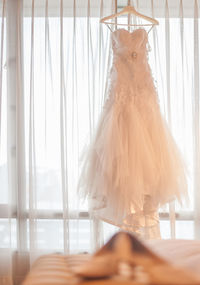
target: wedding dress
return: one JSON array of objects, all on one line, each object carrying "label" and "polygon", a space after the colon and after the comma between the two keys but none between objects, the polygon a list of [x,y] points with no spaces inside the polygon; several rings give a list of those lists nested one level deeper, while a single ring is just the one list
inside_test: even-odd
[{"label": "wedding dress", "polygon": [[88,199],[90,211],[97,217],[122,228],[150,238],[159,238],[159,221],[157,211],[159,207],[176,198],[181,202],[183,197],[187,195],[187,184],[184,163],[174,140],[160,111],[157,94],[148,60],[148,35],[145,29],[140,28],[130,32],[124,29],[119,29],[111,33],[113,56],[113,62],[110,74],[109,88],[106,100],[95,135],[85,158],[79,184],[79,193],[81,197]]}]

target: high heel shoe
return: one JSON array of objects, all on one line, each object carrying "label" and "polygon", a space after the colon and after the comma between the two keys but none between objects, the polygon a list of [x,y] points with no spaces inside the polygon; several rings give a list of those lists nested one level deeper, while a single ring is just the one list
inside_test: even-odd
[{"label": "high heel shoe", "polygon": [[75,274],[84,279],[116,278],[125,280],[131,280],[137,282],[137,284],[168,285],[200,285],[200,279],[199,279],[191,273],[171,265],[165,260],[158,256],[133,235],[123,231],[116,234],[84,264],[75,269]]}]

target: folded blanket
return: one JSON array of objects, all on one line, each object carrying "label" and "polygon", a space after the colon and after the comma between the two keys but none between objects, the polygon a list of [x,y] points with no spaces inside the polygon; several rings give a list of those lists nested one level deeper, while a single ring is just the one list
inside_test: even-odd
[{"label": "folded blanket", "polygon": [[168,262],[153,252],[149,247],[145,245],[137,238],[133,235],[126,232],[119,232],[112,237],[102,248],[92,255],[87,254],[66,256],[60,255],[50,255],[42,257],[36,262],[23,284],[24,285],[34,285],[38,284],[42,285],[59,284],[69,284],[96,285],[97,282],[99,285],[128,284],[137,285],[141,284],[162,285],[177,285],[182,284],[187,285],[200,284],[200,278],[185,269],[177,267]]}]

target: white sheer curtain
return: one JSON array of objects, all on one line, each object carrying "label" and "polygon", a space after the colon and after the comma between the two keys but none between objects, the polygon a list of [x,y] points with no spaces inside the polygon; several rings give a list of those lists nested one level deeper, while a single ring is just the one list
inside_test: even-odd
[{"label": "white sheer curtain", "polygon": [[[128,3],[127,1],[67,0],[0,0],[0,142],[0,183],[1,187],[0,204],[0,284],[19,284],[36,257],[47,252],[57,252],[72,253],[90,251],[107,239],[117,228],[91,219],[88,214],[86,205],[79,205],[76,193],[76,187],[80,170],[80,158],[86,144],[92,136],[105,98],[106,80],[111,60],[110,43],[110,31],[104,26],[99,24],[99,18],[114,12],[117,4],[119,9]],[[175,138],[184,155],[188,169],[188,180],[191,204],[186,207],[173,204],[160,211],[162,238],[186,238],[191,239],[200,237],[200,204],[199,189],[200,185],[199,104],[199,34],[198,1],[164,1],[157,0],[147,1],[129,1],[141,12],[158,18],[160,25],[148,35],[152,51],[148,54],[158,91],[161,109],[169,123]]]}]

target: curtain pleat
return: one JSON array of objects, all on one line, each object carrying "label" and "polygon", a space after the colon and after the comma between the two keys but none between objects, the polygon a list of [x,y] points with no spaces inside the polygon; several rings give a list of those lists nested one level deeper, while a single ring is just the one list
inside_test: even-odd
[{"label": "curtain pleat", "polygon": [[[169,13],[168,0],[166,0],[165,7],[165,33],[166,57],[166,78],[167,86],[166,84],[167,90],[167,117],[169,126],[171,126],[172,122],[171,121],[171,102],[170,89],[171,81],[170,79],[171,75],[170,60],[171,62],[170,51],[170,32]],[[170,202],[169,204],[170,222],[171,238],[175,238],[175,206],[174,202]]]},{"label": "curtain pleat", "polygon": [[3,76],[3,64],[4,48],[4,25],[5,9],[5,0],[4,0],[2,4],[1,25],[1,42],[0,46],[1,50],[0,59],[0,142],[1,140],[1,131],[2,123],[1,125],[2,117],[2,92]]},{"label": "curtain pleat", "polygon": [[169,126],[171,123],[171,113],[170,88],[170,75],[171,77],[170,68],[170,28],[169,17],[169,13],[168,0],[166,0],[165,7],[165,36],[166,54],[166,73],[167,91],[167,115]]},{"label": "curtain pleat", "polygon": [[16,120],[16,128],[18,131],[16,135],[16,166],[18,194],[17,197],[17,205],[18,211],[17,209],[18,217],[17,219],[18,223],[18,244],[20,249],[24,251],[27,247],[27,231],[26,220],[24,216],[26,209],[26,204],[25,200],[26,194],[26,188],[25,165],[25,141],[24,118],[24,93],[23,82],[24,78],[23,63],[23,32],[22,27],[23,15],[22,2],[18,0],[17,9],[17,30],[16,61]]},{"label": "curtain pleat", "polygon": [[60,0],[60,137],[61,147],[60,145],[61,150],[60,154],[61,168],[62,193],[63,209],[63,231],[64,251],[65,253],[69,253],[69,227],[68,222],[69,224],[68,203],[68,184],[67,161],[67,154],[66,150],[67,146],[67,125],[66,102],[66,93],[65,82],[64,61],[63,38],[63,0]]},{"label": "curtain pleat", "polygon": [[194,7],[194,86],[193,103],[192,101],[193,107],[193,127],[194,149],[194,190],[195,188],[194,197],[195,219],[195,236],[200,239],[200,215],[199,204],[198,202],[200,198],[199,187],[200,189],[200,143],[199,139],[200,135],[199,108],[200,108],[199,99],[199,30],[198,7],[198,2],[199,1],[195,0]]},{"label": "curtain pleat", "polygon": [[[185,51],[184,42],[184,28],[183,11],[183,1],[181,0],[180,3],[179,11],[180,15],[179,14],[180,18],[180,32],[181,48],[181,52],[182,66],[182,70],[183,78],[185,78],[184,73],[185,72],[184,65],[184,55]],[[183,119],[185,119],[185,98],[184,81],[183,83],[183,89],[182,87],[183,97],[182,105],[183,113]]]},{"label": "curtain pleat", "polygon": [[30,80],[29,103],[29,143],[28,148],[29,152],[28,159],[28,178],[29,200],[29,232],[30,252],[33,254],[30,254],[30,258],[31,264],[34,260],[34,255],[36,251],[37,247],[37,218],[36,214],[37,206],[37,189],[36,187],[37,183],[36,178],[37,180],[36,167],[36,160],[35,137],[35,70],[34,72],[35,64],[34,48],[35,46],[35,19],[34,15],[35,5],[35,0],[32,0],[31,7],[31,39],[30,62]]},{"label": "curtain pleat", "polygon": [[[91,138],[93,127],[93,119],[92,121],[93,115],[93,111],[92,104],[93,106],[93,101],[91,97],[93,96],[92,91],[93,87],[92,69],[93,53],[92,55],[93,50],[92,49],[91,36],[90,17],[90,0],[88,0],[87,11],[87,50],[88,68],[88,84],[89,88],[88,90],[89,108],[89,116],[90,134],[90,140]],[[91,86],[90,84],[91,82]]]}]

